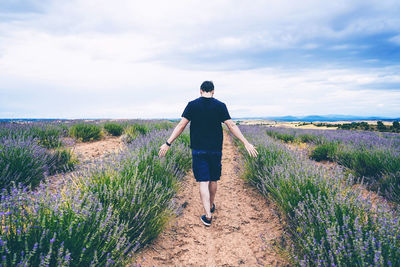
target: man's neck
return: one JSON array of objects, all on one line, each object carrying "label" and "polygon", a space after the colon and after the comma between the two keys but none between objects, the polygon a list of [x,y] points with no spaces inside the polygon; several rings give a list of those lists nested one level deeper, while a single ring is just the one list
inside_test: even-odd
[{"label": "man's neck", "polygon": [[211,93],[204,93],[200,95],[203,97],[208,98],[212,98],[213,96],[213,94]]}]

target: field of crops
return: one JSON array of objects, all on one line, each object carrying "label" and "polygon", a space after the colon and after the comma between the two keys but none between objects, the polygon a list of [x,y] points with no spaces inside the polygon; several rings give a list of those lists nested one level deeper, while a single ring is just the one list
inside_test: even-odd
[{"label": "field of crops", "polygon": [[[0,209],[1,228],[0,233],[0,261],[2,266],[98,266],[123,265],[137,249],[156,237],[163,228],[174,210],[171,200],[179,187],[179,182],[190,166],[191,161],[188,147],[189,138],[186,133],[179,138],[168,156],[161,161],[158,157],[158,148],[165,140],[172,130],[173,123],[162,121],[130,121],[123,123],[111,123],[101,124],[97,122],[84,123],[80,121],[67,123],[33,123],[25,124],[5,123],[0,126],[0,178],[2,187]],[[63,139],[68,136],[73,137],[76,142],[100,140],[105,134],[120,135],[126,144],[125,150],[87,166],[79,163]],[[65,173],[61,188],[52,189],[46,178],[56,173]]]},{"label": "field of crops", "polygon": [[[255,186],[268,198],[274,199],[286,220],[287,238],[289,246],[284,249],[294,264],[305,266],[400,266],[400,217],[398,209],[393,210],[385,202],[375,203],[361,197],[362,193],[351,187],[357,180],[355,175],[368,175],[368,179],[387,189],[384,194],[390,199],[398,200],[398,188],[400,159],[399,154],[399,135],[343,131],[329,131],[281,129],[258,126],[240,126],[241,130],[257,146],[260,156],[255,159],[248,156],[242,146],[241,149],[245,165],[244,177]],[[284,143],[309,142],[313,144],[310,154],[288,149]],[[325,159],[338,162],[337,168],[329,169],[314,163],[311,158],[319,160]]]},{"label": "field of crops", "polygon": [[308,154],[311,159],[318,161],[327,161],[336,162],[345,168],[355,176],[362,179],[368,186],[372,190],[378,192],[392,201],[400,203],[400,135],[395,133],[383,133],[359,131],[354,131],[338,130],[334,131],[314,130],[299,130],[283,128],[274,128],[270,127],[265,130],[268,135],[287,143],[309,143]]},{"label": "field of crops", "polygon": [[[0,184],[1,188],[0,219],[0,266],[125,266],[131,262],[138,250],[156,238],[175,214],[176,208],[174,198],[180,189],[181,181],[191,166],[189,135],[185,131],[176,141],[164,159],[158,157],[158,149],[170,135],[175,124],[168,121],[129,120],[125,121],[85,121],[10,123],[0,123]],[[283,220],[284,242],[277,246],[281,255],[294,266],[400,266],[400,218],[398,206],[400,199],[400,135],[390,133],[288,129],[262,126],[239,126],[248,140],[257,147],[259,154],[256,158],[250,157],[243,146],[236,140],[241,156],[243,178],[258,189],[261,194],[275,203]],[[106,137],[117,138],[125,144],[123,150],[87,163],[80,160],[71,148],[76,144],[93,143]],[[381,195],[384,201],[374,201],[365,197],[361,188],[352,186],[360,183]],[[316,162],[334,162],[334,167],[329,168]],[[63,182],[55,184],[51,182],[56,176]],[[293,150],[289,146],[300,147]]]}]

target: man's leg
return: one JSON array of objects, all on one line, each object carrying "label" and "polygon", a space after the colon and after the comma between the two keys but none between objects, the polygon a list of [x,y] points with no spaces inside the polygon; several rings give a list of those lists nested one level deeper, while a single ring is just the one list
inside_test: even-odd
[{"label": "man's leg", "polygon": [[211,218],[210,205],[210,196],[209,185],[209,181],[204,181],[206,182],[200,182],[200,194],[203,205],[207,218]]},{"label": "man's leg", "polygon": [[214,202],[217,189],[217,181],[211,181],[210,180],[208,188],[209,186],[210,198],[210,206],[211,208]]}]

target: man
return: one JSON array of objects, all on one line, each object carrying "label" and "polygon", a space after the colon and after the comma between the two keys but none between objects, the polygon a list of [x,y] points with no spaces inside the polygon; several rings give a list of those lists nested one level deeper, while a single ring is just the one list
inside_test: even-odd
[{"label": "man", "polygon": [[215,210],[215,206],[214,201],[217,189],[217,181],[220,180],[221,172],[221,164],[223,135],[221,123],[224,122],[228,128],[244,145],[250,155],[256,157],[258,153],[254,147],[245,138],[236,124],[232,121],[228,111],[226,105],[213,97],[214,93],[214,84],[210,81],[204,81],[200,88],[200,97],[188,103],[182,115],[182,119],[175,128],[165,144],[160,147],[159,156],[163,157],[166,153],[173,142],[183,131],[190,120],[190,146],[192,150],[192,168],[196,181],[200,183],[200,196],[206,214],[201,216],[201,220],[205,226],[210,226],[212,221],[212,214]]}]

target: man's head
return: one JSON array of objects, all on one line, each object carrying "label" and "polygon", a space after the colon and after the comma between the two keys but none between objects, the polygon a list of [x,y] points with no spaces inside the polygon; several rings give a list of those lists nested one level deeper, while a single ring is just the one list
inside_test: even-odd
[{"label": "man's head", "polygon": [[202,90],[200,91],[207,92],[212,92],[214,90],[214,86],[212,81],[204,81],[201,85],[200,89]]}]

